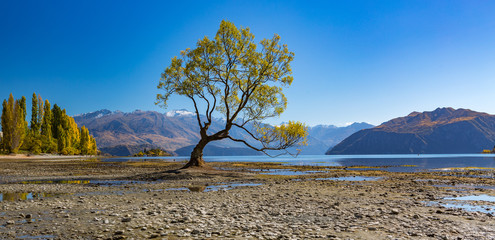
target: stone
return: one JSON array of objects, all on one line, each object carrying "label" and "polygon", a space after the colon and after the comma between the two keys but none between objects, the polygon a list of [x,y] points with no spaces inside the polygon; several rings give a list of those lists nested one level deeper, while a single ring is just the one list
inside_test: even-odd
[{"label": "stone", "polygon": [[152,233],[150,236],[150,238],[157,238],[161,235],[157,233],[156,233]]},{"label": "stone", "polygon": [[392,208],[390,214],[394,215],[398,215],[400,213],[398,209],[393,208],[393,210]]}]

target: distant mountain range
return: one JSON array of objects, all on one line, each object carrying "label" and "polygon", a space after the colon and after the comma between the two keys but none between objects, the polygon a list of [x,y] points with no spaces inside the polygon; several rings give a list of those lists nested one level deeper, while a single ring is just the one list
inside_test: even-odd
[{"label": "distant mountain range", "polygon": [[[118,111],[100,110],[99,111],[73,116],[79,126],[85,125],[94,137],[100,150],[105,153],[121,156],[131,155],[147,148],[160,148],[177,155],[189,155],[193,147],[199,140],[199,129],[195,114],[186,110],[178,110],[167,112],[163,114],[153,111],[142,111],[138,110],[128,113]],[[373,127],[374,126],[366,123],[355,123],[345,127],[338,127],[331,125],[321,125],[309,128],[308,146],[303,147],[301,154],[324,154],[326,150],[353,133],[362,129]],[[257,155],[262,154],[237,143],[227,140],[209,143],[204,151],[204,155]],[[223,128],[225,122],[221,119],[215,119],[210,128],[211,132],[215,132]],[[233,129],[230,133],[237,138],[250,139],[246,133],[241,130]]]},{"label": "distant mountain range", "polygon": [[492,149],[495,143],[495,115],[491,115],[466,109],[440,108],[430,112],[412,112],[408,116],[396,118],[382,124],[376,127],[359,131],[351,135],[335,146],[327,151],[327,154],[417,154],[466,153],[479,153],[484,149]]}]

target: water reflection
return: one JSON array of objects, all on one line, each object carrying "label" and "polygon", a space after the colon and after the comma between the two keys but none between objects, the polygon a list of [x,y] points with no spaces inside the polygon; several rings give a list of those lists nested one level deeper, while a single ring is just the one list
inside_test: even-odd
[{"label": "water reflection", "polygon": [[443,199],[450,200],[469,201],[482,201],[495,202],[495,196],[485,195],[472,195],[468,196],[454,197],[445,198]]},{"label": "water reflection", "polygon": [[317,178],[314,180],[322,180],[339,181],[375,181],[381,179],[381,177],[372,177],[354,176],[351,176],[347,177],[340,177],[322,178]]},{"label": "water reflection", "polygon": [[158,181],[152,182],[143,181],[131,180],[30,180],[26,181],[22,181],[17,183],[24,184],[71,184],[80,185],[89,184],[101,186],[116,186],[132,184],[156,183]]},{"label": "water reflection", "polygon": [[90,180],[27,180],[29,181],[24,181],[18,182],[21,184],[89,184],[90,182]]},{"label": "water reflection", "polygon": [[181,191],[200,192],[208,192],[215,191],[224,190],[224,191],[233,189],[237,187],[250,186],[259,186],[263,184],[259,183],[229,183],[231,184],[226,183],[228,184],[215,185],[203,186],[205,185],[197,186],[191,186],[179,188],[169,188],[164,190],[169,191]]},{"label": "water reflection", "polygon": [[448,201],[450,202],[443,202],[441,203],[437,202],[432,202],[428,204],[431,205],[437,205],[437,204],[446,208],[457,209],[459,209],[471,212],[477,212],[488,213],[494,215],[495,215],[495,210],[492,206],[484,205],[475,205],[466,203],[452,202]]},{"label": "water reflection", "polygon": [[19,236],[16,238],[21,239],[53,239],[56,237],[53,235],[34,235],[36,236],[30,235],[22,235],[24,236]]},{"label": "water reflection", "polygon": [[437,204],[447,208],[461,209],[467,211],[487,213],[495,215],[495,211],[494,206],[483,204],[481,205],[473,203],[470,203],[470,201],[479,201],[490,202],[495,203],[495,196],[485,195],[468,195],[470,196],[452,197],[447,197],[443,199],[445,201],[437,202],[429,202],[428,205],[433,205]]},{"label": "water reflection", "polygon": [[61,195],[62,194],[44,193],[35,193],[31,192],[17,193],[9,193],[5,192],[7,193],[0,193],[0,202],[5,201],[10,201],[29,200],[40,199],[48,197],[53,197]]},{"label": "water reflection", "polygon": [[320,172],[322,171],[299,171],[292,169],[249,169],[250,171],[259,172],[259,174],[268,175],[284,175],[288,176],[297,175],[305,175],[311,173],[315,173]]}]

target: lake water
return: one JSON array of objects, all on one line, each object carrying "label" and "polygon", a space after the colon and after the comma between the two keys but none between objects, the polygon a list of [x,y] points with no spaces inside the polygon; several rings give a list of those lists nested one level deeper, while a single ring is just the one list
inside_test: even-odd
[{"label": "lake water", "polygon": [[[274,158],[266,156],[204,156],[205,162],[271,162],[282,163],[286,165],[300,165],[319,166],[342,167],[352,167],[356,169],[369,169],[371,166],[378,170],[384,170],[394,172],[411,172],[425,170],[436,170],[440,171],[447,170],[453,170],[453,168],[495,168],[495,154],[426,154],[422,155],[408,154],[391,154],[387,155],[301,155],[295,158],[290,156],[281,156]],[[105,162],[145,161],[187,161],[189,157],[185,156],[175,157],[132,157],[112,158],[100,159]]]}]

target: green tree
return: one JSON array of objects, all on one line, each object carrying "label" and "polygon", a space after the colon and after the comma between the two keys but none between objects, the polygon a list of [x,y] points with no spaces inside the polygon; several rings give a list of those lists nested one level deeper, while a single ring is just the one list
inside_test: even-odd
[{"label": "green tree", "polygon": [[1,122],[3,135],[1,145],[2,150],[6,152],[7,152],[10,147],[10,125],[12,124],[10,120],[11,120],[11,111],[9,110],[9,106],[7,100],[4,99],[2,106],[2,111]]},{"label": "green tree", "polygon": [[[285,44],[280,46],[280,37],[275,34],[272,39],[265,39],[260,42],[261,51],[257,51],[257,45],[254,41],[254,37],[249,28],[237,28],[232,22],[222,21],[214,39],[204,38],[198,41],[195,49],[187,49],[181,52],[181,58],[174,57],[169,65],[162,74],[158,88],[164,90],[164,94],[158,94],[156,104],[161,104],[166,108],[167,101],[172,94],[184,96],[190,99],[194,105],[196,116],[201,138],[193,150],[189,161],[185,167],[198,166],[204,166],[203,149],[209,142],[218,140],[227,139],[242,143],[251,148],[268,154],[272,150],[284,150],[297,144],[305,144],[307,132],[307,127],[299,122],[292,122],[279,126],[272,127],[261,123],[265,119],[278,116],[286,110],[287,100],[282,91],[284,87],[289,87],[293,80],[290,64],[295,54],[290,52]],[[217,132],[209,132],[209,128],[212,123],[214,110],[221,113],[226,122],[224,129]],[[247,135],[257,141],[257,145],[250,144],[246,139],[233,138],[228,132],[233,128],[238,128],[245,131]],[[206,107],[200,111],[201,105]],[[200,112],[206,114],[201,117]]]},{"label": "green tree", "polygon": [[38,130],[41,131],[41,125],[43,120],[44,112],[44,106],[43,101],[40,95],[38,95],[38,112],[37,117],[38,117],[37,121],[38,125]]},{"label": "green tree", "polygon": [[6,103],[5,120],[5,124],[3,129],[4,135],[4,144],[5,150],[9,153],[11,153],[13,148],[12,145],[16,124],[14,114],[15,116],[14,107],[15,104],[14,99],[12,93],[11,93]]},{"label": "green tree", "polygon": [[17,153],[24,141],[27,131],[27,123],[25,119],[25,97],[24,97],[19,100],[16,100],[14,104],[14,109],[13,113],[14,123],[13,121],[14,127],[13,132],[11,136],[11,144],[10,151],[14,153]]},{"label": "green tree", "polygon": [[[98,153],[97,147],[96,140],[93,136],[89,135],[90,142],[90,155],[97,155]],[[89,130],[88,133],[89,134]]]},{"label": "green tree", "polygon": [[35,154],[41,153],[42,141],[40,132],[43,115],[43,102],[40,96],[36,95],[36,93],[33,93],[32,98],[31,118],[30,125],[30,129],[26,137],[25,144],[25,148]]},{"label": "green tree", "polygon": [[33,92],[32,100],[31,119],[30,125],[31,129],[32,132],[37,133],[39,132],[40,128],[40,124],[38,116],[39,111],[38,108],[38,98],[36,94],[34,93]]},{"label": "green tree", "polygon": [[[66,134],[65,134],[64,130],[61,125],[58,125],[58,129],[59,135],[57,139],[57,143],[58,149],[59,152],[63,152],[67,146],[66,138]],[[62,153],[62,154],[67,155],[67,154]]]},{"label": "green tree", "polygon": [[[25,96],[22,96],[20,100],[17,101],[19,101],[19,105],[21,109],[21,112],[24,118],[24,121],[27,115],[26,98]],[[27,126],[27,123],[26,124]]]},{"label": "green tree", "polygon": [[28,122],[26,120],[27,115],[26,98],[27,97],[23,96],[18,100],[19,102],[19,106],[21,110],[20,123],[21,127],[24,129],[24,133],[22,134],[23,138],[23,140],[21,143],[20,149],[25,150],[30,150],[31,145],[33,138],[32,140],[32,135],[30,134],[28,126]]},{"label": "green tree", "polygon": [[52,125],[51,127],[52,117],[51,106],[48,100],[45,100],[44,108],[43,112],[44,112],[42,120],[41,129],[42,148],[42,152],[47,153],[51,153],[56,152],[57,145],[56,144],[53,140],[52,135]]},{"label": "green tree", "polygon": [[25,134],[27,134],[28,130],[28,124],[26,120],[27,115],[26,98],[25,96],[22,96],[20,100],[17,101],[19,101],[19,105],[21,109],[21,112],[22,116],[20,116],[20,120],[21,120],[23,127],[24,125]]},{"label": "green tree", "polygon": [[59,132],[59,125],[61,125],[63,120],[63,112],[61,108],[56,104],[54,104],[52,111],[52,119],[51,123],[52,131],[52,137],[56,139],[58,139],[60,133]]},{"label": "green tree", "polygon": [[[80,153],[79,147],[80,141],[80,133],[78,127],[73,118],[67,115],[65,109],[63,109],[62,112],[60,123],[57,128],[58,128],[58,136],[57,140],[58,148],[59,152],[65,155],[71,155]],[[88,133],[89,135],[89,130]]]},{"label": "green tree", "polygon": [[80,153],[83,155],[89,155],[90,149],[89,150],[90,144],[89,133],[88,129],[84,126],[83,125],[80,129],[80,146],[79,144],[80,149]]}]

